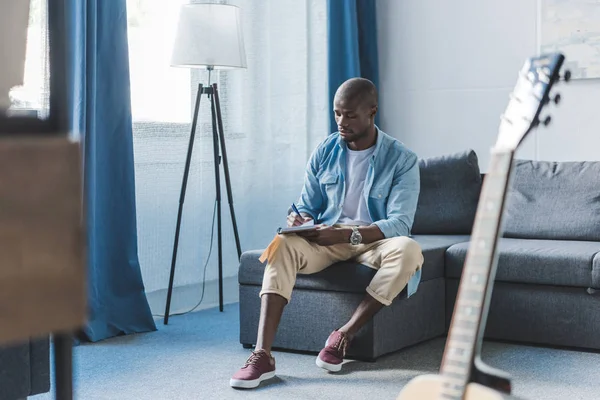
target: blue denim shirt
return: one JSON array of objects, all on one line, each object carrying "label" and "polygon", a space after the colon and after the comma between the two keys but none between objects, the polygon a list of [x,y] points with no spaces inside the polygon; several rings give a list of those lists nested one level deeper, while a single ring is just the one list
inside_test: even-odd
[{"label": "blue denim shirt", "polygon": [[[398,236],[409,236],[417,206],[420,188],[420,180],[418,160],[417,156],[400,142],[377,128],[378,133],[374,152],[371,157],[363,192],[369,214],[374,224],[378,226],[386,238]],[[307,164],[304,185],[297,206],[299,211],[310,214],[316,223],[331,225],[336,224],[341,214],[345,195],[346,143],[336,131],[321,142],[313,152]],[[407,295],[410,296],[415,293],[422,277],[420,268],[407,284]]]}]

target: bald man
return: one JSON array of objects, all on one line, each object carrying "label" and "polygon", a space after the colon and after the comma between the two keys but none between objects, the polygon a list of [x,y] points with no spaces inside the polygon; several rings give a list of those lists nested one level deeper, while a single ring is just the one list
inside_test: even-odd
[{"label": "bald man", "polygon": [[338,261],[354,260],[377,271],[366,290],[366,295],[348,322],[331,333],[316,360],[318,366],[332,372],[340,371],[346,352],[355,334],[383,307],[389,305],[407,286],[407,296],[414,294],[420,281],[423,258],[420,245],[409,237],[418,200],[420,187],[418,157],[400,142],[379,129],[374,122],[378,107],[377,91],[371,80],[354,78],[343,83],[337,90],[333,103],[338,130],[321,142],[312,154],[308,162],[303,188],[297,206],[300,216],[292,212],[287,219],[288,226],[297,226],[313,222],[321,226],[316,231],[278,236],[278,247],[268,256],[261,293],[261,309],[256,347],[246,363],[230,380],[230,386],[237,388],[255,388],[262,382],[275,376],[275,360],[271,354],[271,348],[284,307],[290,301],[297,274],[312,274],[323,270]]}]

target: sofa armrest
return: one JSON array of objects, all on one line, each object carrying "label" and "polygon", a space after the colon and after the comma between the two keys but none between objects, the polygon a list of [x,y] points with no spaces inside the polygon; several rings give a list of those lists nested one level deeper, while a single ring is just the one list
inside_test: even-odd
[{"label": "sofa armrest", "polygon": [[50,391],[50,372],[49,339],[45,338],[43,339],[36,339],[24,344],[19,344],[0,347],[0,389],[0,400],[13,400],[25,398],[34,395]]},{"label": "sofa armrest", "polygon": [[0,347],[0,388],[3,388],[0,392],[0,400],[13,400],[27,397],[30,392],[30,349],[29,344],[19,344]]},{"label": "sofa armrest", "polygon": [[30,352],[30,391],[29,396],[48,392],[50,389],[50,341],[48,337],[44,338],[32,340],[29,344]]}]

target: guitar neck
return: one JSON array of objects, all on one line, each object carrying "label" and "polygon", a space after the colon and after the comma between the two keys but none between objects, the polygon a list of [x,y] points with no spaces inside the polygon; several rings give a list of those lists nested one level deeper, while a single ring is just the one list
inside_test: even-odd
[{"label": "guitar neck", "polygon": [[500,230],[504,206],[514,152],[510,150],[499,150],[493,149],[489,172],[485,175],[466,260],[464,266],[440,372],[446,378],[443,399],[461,399],[470,377],[475,356],[479,354],[486,322],[496,269],[496,246]]}]

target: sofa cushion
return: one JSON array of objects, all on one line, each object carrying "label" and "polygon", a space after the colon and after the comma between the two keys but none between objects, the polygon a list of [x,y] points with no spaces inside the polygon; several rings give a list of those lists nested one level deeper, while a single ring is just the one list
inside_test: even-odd
[{"label": "sofa cushion", "polygon": [[472,149],[464,152],[419,160],[420,172],[420,193],[416,212],[411,232],[415,234],[467,234],[471,232],[482,182],[477,155]]},{"label": "sofa cushion", "polygon": [[[376,271],[364,265],[349,261],[337,263],[319,273],[308,275],[298,273],[295,288],[359,293],[363,293],[374,275]],[[421,246],[425,260],[422,269],[421,281],[426,281],[444,276],[444,253],[452,244],[464,242],[469,239],[469,235],[421,235],[413,237]],[[240,284],[253,285],[262,285],[262,281],[265,265],[258,260],[263,250],[255,250],[242,253],[238,278]]]},{"label": "sofa cushion", "polygon": [[421,281],[425,281],[445,276],[444,270],[445,254],[448,248],[455,244],[468,242],[470,237],[469,235],[414,235],[412,238],[420,244],[424,258],[424,263],[422,269],[422,274]]},{"label": "sofa cushion", "polygon": [[[496,281],[564,286],[600,288],[600,263],[593,260],[600,252],[600,242],[521,239],[501,238],[498,243],[498,252],[499,256]],[[460,279],[469,243],[461,243],[451,246],[446,253],[446,276]]]},{"label": "sofa cushion", "polygon": [[507,197],[503,237],[541,239],[588,240],[600,241],[600,162],[556,162],[521,160],[515,160],[514,165],[514,174],[511,186]]}]

